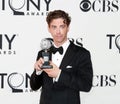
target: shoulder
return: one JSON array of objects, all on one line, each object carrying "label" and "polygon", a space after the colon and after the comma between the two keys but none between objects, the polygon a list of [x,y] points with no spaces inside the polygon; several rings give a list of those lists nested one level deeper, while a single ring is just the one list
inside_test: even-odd
[{"label": "shoulder", "polygon": [[80,60],[78,59],[83,60],[85,61],[86,60],[90,60],[91,59],[91,55],[89,50],[84,47],[83,47],[73,44],[74,49],[73,47],[72,50],[74,53],[74,57],[76,57],[76,59]]},{"label": "shoulder", "polygon": [[85,53],[83,54],[87,53],[90,53],[89,50],[82,46],[79,46],[75,44],[72,42],[71,41],[71,46],[73,50],[74,51],[78,53]]}]

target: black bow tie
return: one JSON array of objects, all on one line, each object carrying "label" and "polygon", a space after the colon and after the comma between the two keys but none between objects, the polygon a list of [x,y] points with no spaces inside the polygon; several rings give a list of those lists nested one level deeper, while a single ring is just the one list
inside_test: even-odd
[{"label": "black bow tie", "polygon": [[52,47],[52,51],[54,55],[57,51],[58,52],[62,55],[63,53],[63,47],[62,46],[58,48],[57,48],[53,46]]}]

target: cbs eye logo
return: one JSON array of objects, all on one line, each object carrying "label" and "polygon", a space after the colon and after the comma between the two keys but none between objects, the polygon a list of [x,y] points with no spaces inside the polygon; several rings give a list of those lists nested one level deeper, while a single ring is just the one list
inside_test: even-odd
[{"label": "cbs eye logo", "polygon": [[91,2],[88,0],[84,0],[79,4],[81,5],[79,5],[81,10],[85,12],[89,11],[91,8]]},{"label": "cbs eye logo", "polygon": [[95,0],[91,2],[90,0],[82,0],[79,5],[80,9],[84,12],[86,12],[90,11],[90,9],[94,11],[95,12],[118,12],[119,8],[119,1],[117,0]]}]

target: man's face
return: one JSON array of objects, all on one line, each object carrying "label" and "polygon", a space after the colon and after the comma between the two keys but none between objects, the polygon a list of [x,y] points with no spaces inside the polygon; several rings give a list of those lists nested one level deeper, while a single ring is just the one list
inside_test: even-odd
[{"label": "man's face", "polygon": [[53,19],[50,24],[48,28],[48,29],[52,36],[55,44],[58,45],[62,45],[67,39],[67,33],[69,30],[69,26],[68,28],[67,24],[64,23],[64,19],[60,18],[56,19]]}]

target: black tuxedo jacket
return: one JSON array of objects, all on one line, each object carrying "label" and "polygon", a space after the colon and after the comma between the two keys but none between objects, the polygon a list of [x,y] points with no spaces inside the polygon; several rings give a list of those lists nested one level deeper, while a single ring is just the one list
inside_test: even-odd
[{"label": "black tuxedo jacket", "polygon": [[[82,47],[77,46],[71,42],[65,54],[61,63],[60,68],[62,70],[59,78],[58,82],[53,82],[53,78],[49,77],[45,72],[43,72],[39,75],[36,75],[35,69],[31,76],[30,81],[30,85],[33,90],[38,90],[41,86],[42,88],[41,93],[40,104],[80,104],[80,97],[79,92],[82,91],[89,92],[92,86],[92,84],[93,72],[91,60],[90,56],[90,52],[84,48]],[[39,51],[38,55],[37,60],[41,57],[42,57],[42,51]]]}]

